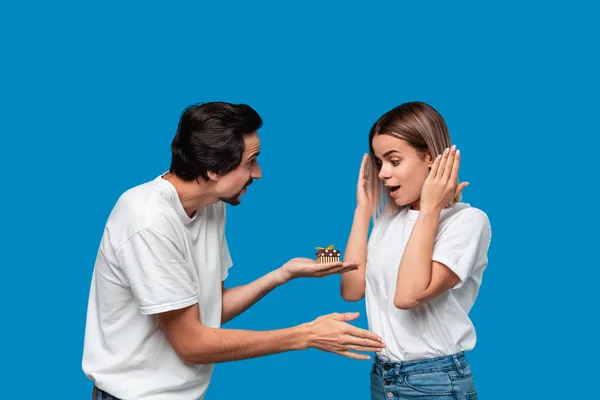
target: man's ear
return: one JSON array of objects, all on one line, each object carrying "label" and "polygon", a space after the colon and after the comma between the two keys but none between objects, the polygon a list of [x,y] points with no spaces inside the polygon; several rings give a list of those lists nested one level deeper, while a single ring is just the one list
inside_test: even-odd
[{"label": "man's ear", "polygon": [[214,172],[209,170],[207,173],[209,180],[214,181],[218,181],[220,177],[219,175]]}]

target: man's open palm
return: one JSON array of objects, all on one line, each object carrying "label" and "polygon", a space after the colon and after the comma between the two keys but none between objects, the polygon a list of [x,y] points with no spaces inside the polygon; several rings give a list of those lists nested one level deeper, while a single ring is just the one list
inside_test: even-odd
[{"label": "man's open palm", "polygon": [[318,263],[314,260],[306,258],[293,258],[281,267],[282,272],[287,280],[302,277],[314,277],[318,278],[334,274],[338,274],[357,269],[359,264],[351,262],[341,262]]}]

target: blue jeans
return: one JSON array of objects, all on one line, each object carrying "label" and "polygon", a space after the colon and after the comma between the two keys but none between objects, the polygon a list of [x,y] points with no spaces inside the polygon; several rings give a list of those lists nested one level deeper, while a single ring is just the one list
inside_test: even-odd
[{"label": "blue jeans", "polygon": [[94,386],[92,398],[92,400],[119,400],[119,399],[103,391],[95,386]]},{"label": "blue jeans", "polygon": [[378,400],[415,399],[456,400],[478,399],[470,367],[463,352],[452,355],[429,359],[404,362],[383,362],[380,358],[376,357],[372,367],[370,379],[371,391],[371,400]]}]

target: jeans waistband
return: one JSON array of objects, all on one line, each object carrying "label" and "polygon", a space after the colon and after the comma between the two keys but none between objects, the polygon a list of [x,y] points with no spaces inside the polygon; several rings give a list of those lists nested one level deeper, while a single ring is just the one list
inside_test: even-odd
[{"label": "jeans waistband", "polygon": [[384,361],[376,355],[373,365],[373,372],[380,374],[394,374],[399,375],[400,373],[407,374],[421,372],[447,370],[455,370],[462,371],[468,368],[468,363],[464,352],[460,352],[455,354],[427,359],[398,362],[392,362]]},{"label": "jeans waistband", "polygon": [[102,390],[96,386],[94,385],[92,397],[92,400],[121,400],[117,398]]}]

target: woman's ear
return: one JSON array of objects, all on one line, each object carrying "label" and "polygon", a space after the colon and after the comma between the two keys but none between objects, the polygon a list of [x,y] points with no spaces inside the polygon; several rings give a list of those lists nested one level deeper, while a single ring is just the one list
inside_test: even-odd
[{"label": "woman's ear", "polygon": [[433,157],[432,157],[430,152],[428,150],[427,154],[426,152],[425,163],[426,161],[430,170],[434,161]]}]

